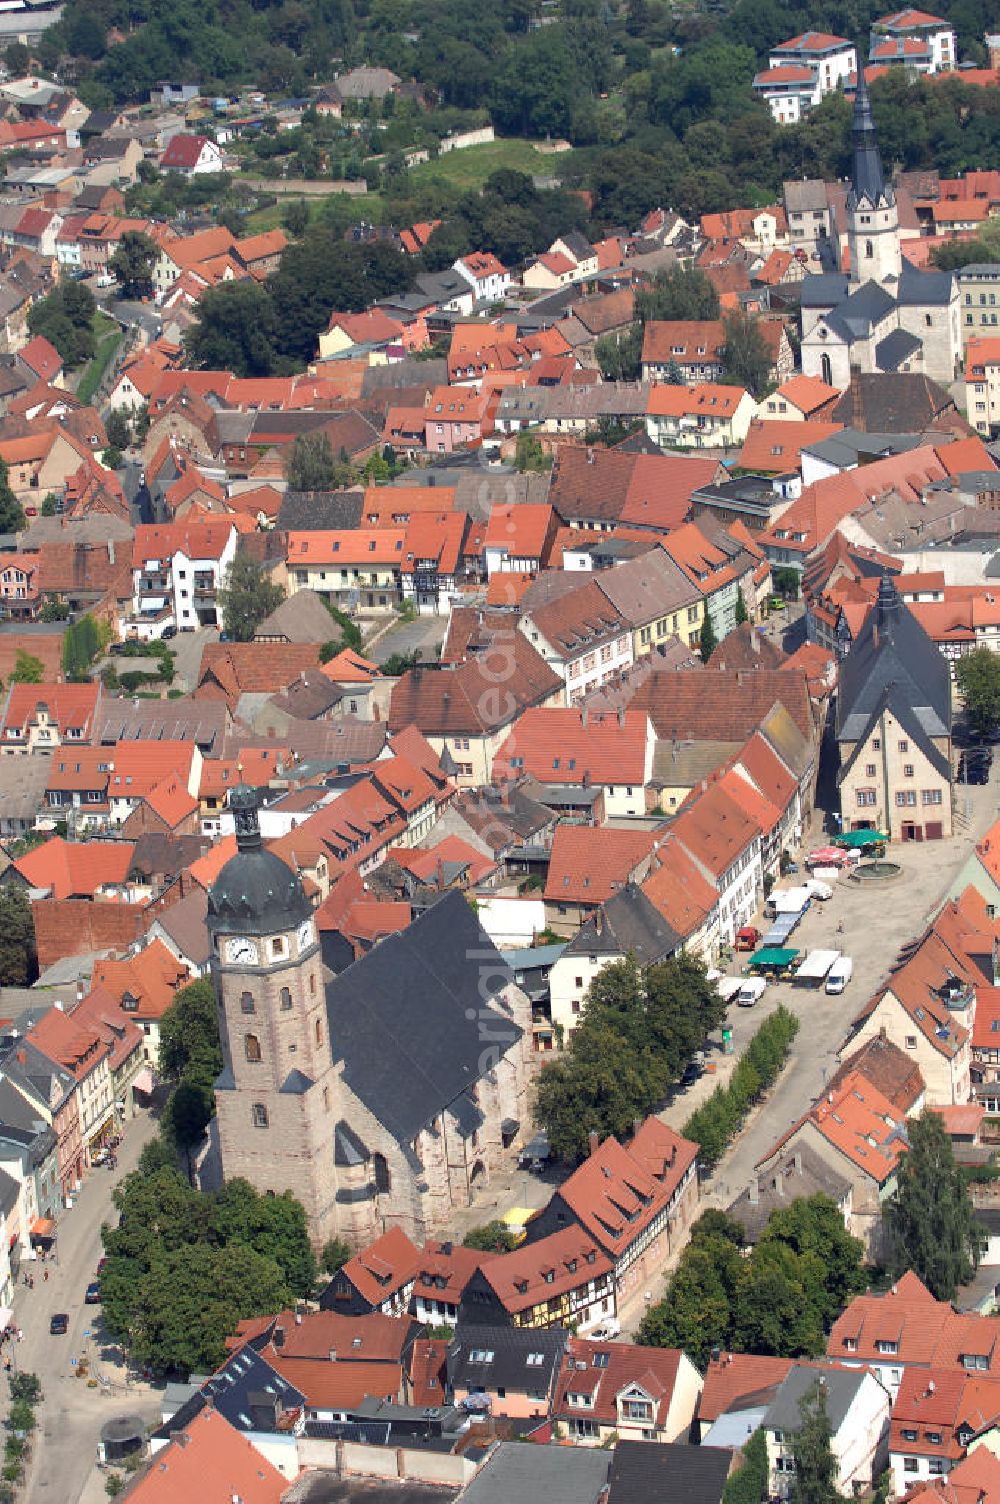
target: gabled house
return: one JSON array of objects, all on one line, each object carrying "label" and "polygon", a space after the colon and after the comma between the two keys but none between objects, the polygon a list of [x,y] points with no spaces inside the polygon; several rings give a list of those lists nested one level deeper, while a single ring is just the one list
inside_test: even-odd
[{"label": "gabled house", "polygon": [[486,1262],[472,1276],[463,1291],[458,1313],[459,1330],[469,1338],[478,1326],[499,1326],[507,1324],[517,1328],[587,1327],[616,1311],[612,1260],[582,1228],[573,1224]]},{"label": "gabled house", "polygon": [[617,680],[633,662],[632,635],[627,622],[595,581],[589,580],[573,588],[552,594],[549,579],[543,578],[530,587],[523,598],[518,628],[563,681],[565,704],[574,705],[594,688]]},{"label": "gabled house", "polygon": [[890,1399],[884,1388],[872,1374],[797,1362],[780,1385],[763,1419],[769,1466],[768,1496],[786,1500],[794,1495],[796,1466],[794,1455],[795,1439],[802,1425],[801,1405],[816,1387],[822,1390],[831,1429],[830,1444],[836,1466],[834,1485],[838,1493],[849,1496],[872,1487],[888,1462]]},{"label": "gabled house", "polygon": [[891,578],[882,577],[877,599],[840,671],[836,732],[840,762],[838,776],[843,829],[876,829],[902,840],[942,839],[952,833],[951,692],[949,666],[912,613],[903,607]]},{"label": "gabled house", "polygon": [[702,1380],[692,1361],[679,1349],[646,1347],[626,1342],[597,1343],[574,1337],[569,1338],[553,1402],[552,1417],[565,1427],[571,1440],[584,1445],[614,1445],[623,1440],[668,1443],[687,1439],[702,1388]]},{"label": "gabled house", "polygon": [[160,159],[160,170],[165,173],[175,172],[188,178],[209,173],[220,173],[223,169],[223,154],[217,143],[202,135],[190,135],[181,133],[172,137]]},{"label": "gabled house", "polygon": [[682,1245],[698,1205],[697,1147],[656,1118],[648,1117],[626,1147],[612,1136],[600,1143],[592,1133],[590,1155],[554,1193],[546,1206],[527,1224],[528,1243],[535,1243],[576,1222],[613,1261],[616,1297],[619,1302],[631,1291],[645,1284],[672,1250]]}]

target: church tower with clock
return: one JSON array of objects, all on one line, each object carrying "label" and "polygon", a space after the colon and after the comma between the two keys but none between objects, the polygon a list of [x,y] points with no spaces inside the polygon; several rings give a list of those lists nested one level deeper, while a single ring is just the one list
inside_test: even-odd
[{"label": "church tower with clock", "polygon": [[215,1087],[222,1162],[226,1178],[245,1177],[259,1190],[290,1191],[302,1202],[314,1234],[336,1229],[336,1181],[332,1152],[316,1153],[320,1143],[332,1145],[337,1086],[330,1045],[321,953],[311,907],[295,872],[262,846],[255,791],[242,785],[231,794],[238,850],[220,873],[208,896],[208,923],[224,1065]]}]

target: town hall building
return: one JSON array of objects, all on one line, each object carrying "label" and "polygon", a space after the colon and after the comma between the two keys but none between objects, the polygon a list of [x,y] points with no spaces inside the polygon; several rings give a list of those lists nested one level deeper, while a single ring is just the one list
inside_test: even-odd
[{"label": "town hall building", "polygon": [[446,1230],[456,1209],[469,1204],[476,1187],[508,1161],[527,1121],[532,1039],[530,1004],[461,892],[449,892],[399,934],[388,937],[337,976],[324,965],[322,942],[299,876],[262,844],[255,791],[241,786],[231,794],[238,846],[208,894],[208,922],[224,1064],[215,1086],[222,1167],[225,1178],[244,1177],[259,1191],[291,1192],[304,1204],[313,1242],[339,1237],[359,1247],[394,1226],[419,1243]]},{"label": "town hall building", "polygon": [[907,372],[921,374],[947,386],[958,376],[961,357],[960,301],[957,281],[950,272],[919,271],[902,256],[897,205],[892,186],[885,179],[864,69],[859,67],[853,117],[853,172],[846,203],[849,267],[844,271],[807,276],[801,282],[802,371],[842,390],[849,386],[853,368],[864,374]]}]

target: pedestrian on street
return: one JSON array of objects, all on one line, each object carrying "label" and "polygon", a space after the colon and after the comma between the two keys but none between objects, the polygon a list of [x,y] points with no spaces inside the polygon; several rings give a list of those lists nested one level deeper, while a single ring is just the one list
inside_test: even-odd
[{"label": "pedestrian on street", "polygon": [[49,1278],[49,1272],[47,1268],[43,1271],[43,1279],[46,1283]]}]

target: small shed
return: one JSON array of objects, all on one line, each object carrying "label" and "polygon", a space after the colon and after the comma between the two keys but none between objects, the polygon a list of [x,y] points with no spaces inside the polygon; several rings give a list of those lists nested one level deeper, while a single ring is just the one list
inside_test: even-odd
[{"label": "small shed", "polygon": [[146,1424],[140,1415],[127,1414],[109,1419],[102,1425],[98,1447],[98,1460],[103,1463],[114,1463],[128,1456],[139,1454],[146,1448]]}]

